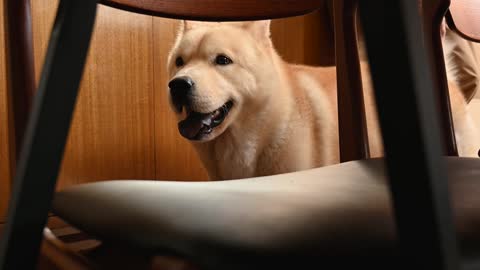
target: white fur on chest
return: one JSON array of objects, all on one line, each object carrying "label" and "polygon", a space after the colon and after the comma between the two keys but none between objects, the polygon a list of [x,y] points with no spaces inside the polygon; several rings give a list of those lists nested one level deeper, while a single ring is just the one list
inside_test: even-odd
[{"label": "white fur on chest", "polygon": [[217,173],[221,179],[237,179],[246,177],[252,175],[254,175],[258,158],[259,148],[258,138],[249,134],[242,138],[240,134],[236,136],[230,136],[217,142],[215,149],[215,156],[218,161],[217,168]]}]

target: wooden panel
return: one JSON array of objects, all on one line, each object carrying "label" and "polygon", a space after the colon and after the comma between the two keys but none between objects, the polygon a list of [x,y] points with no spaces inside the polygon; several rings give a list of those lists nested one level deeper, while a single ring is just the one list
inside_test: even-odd
[{"label": "wooden panel", "polygon": [[288,62],[311,65],[330,66],[335,64],[334,54],[333,33],[331,26],[329,15],[325,6],[318,11],[305,16],[295,17],[283,19],[277,19],[272,21],[272,38],[275,46],[280,55]]},{"label": "wooden panel", "polygon": [[[74,184],[107,179],[155,179],[154,153],[153,82],[152,17],[138,15],[106,7],[100,5],[96,25],[82,82],[78,101],[60,176],[59,187],[62,188]],[[47,40],[50,31],[56,2],[49,0],[38,0],[32,2],[35,38],[35,53],[37,65],[42,62]]]},{"label": "wooden panel", "polygon": [[4,222],[4,217],[8,203],[10,191],[10,181],[11,177],[10,170],[9,135],[9,131],[8,126],[9,126],[7,106],[6,79],[5,43],[4,32],[4,16],[3,18],[4,11],[3,6],[5,1],[0,1],[0,49],[0,121],[0,222]]}]

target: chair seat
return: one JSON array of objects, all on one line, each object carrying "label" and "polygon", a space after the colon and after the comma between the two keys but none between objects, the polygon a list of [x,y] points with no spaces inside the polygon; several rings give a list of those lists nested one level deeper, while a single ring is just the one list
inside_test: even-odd
[{"label": "chair seat", "polygon": [[[286,174],[248,179],[213,182],[190,182],[122,180],[101,182],[76,186],[57,193],[53,203],[53,211],[69,223],[100,239],[118,242],[134,247],[156,252],[167,251],[190,258],[197,263],[210,269],[251,269],[267,266],[290,267],[312,262],[320,266],[332,265],[337,269],[360,265],[364,263],[382,268],[388,263],[390,270],[396,254],[395,231],[383,159],[374,159],[349,162],[321,168]],[[476,250],[480,244],[480,195],[480,160],[468,158],[447,158],[456,225],[463,245]]]}]

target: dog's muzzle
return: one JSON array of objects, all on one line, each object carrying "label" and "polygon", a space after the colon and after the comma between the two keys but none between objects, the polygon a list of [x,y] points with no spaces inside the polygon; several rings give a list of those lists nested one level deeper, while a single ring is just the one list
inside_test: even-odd
[{"label": "dog's muzzle", "polygon": [[180,134],[184,137],[190,140],[200,140],[212,132],[214,128],[222,124],[229,112],[233,106],[233,101],[229,101],[223,105],[215,111],[208,113],[201,113],[192,111],[186,106],[187,115],[186,119],[179,122],[178,127]]},{"label": "dog's muzzle", "polygon": [[193,81],[190,77],[182,76],[184,77],[178,77],[170,81],[169,85],[172,104],[177,112],[177,113],[181,113],[185,107],[187,117],[182,121],[178,123],[178,128],[181,135],[190,140],[200,140],[212,132],[214,128],[222,124],[233,105],[233,101],[228,101],[219,108],[209,113],[202,113],[193,111],[190,97],[195,85]]}]

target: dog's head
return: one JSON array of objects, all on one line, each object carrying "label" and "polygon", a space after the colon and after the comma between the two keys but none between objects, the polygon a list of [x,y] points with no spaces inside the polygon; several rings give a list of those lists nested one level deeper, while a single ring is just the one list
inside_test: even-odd
[{"label": "dog's head", "polygon": [[217,137],[242,117],[243,112],[262,105],[269,93],[260,90],[269,87],[261,87],[273,80],[271,75],[272,65],[271,55],[272,45],[270,38],[270,21],[234,22],[203,22],[183,21],[176,41],[170,53],[168,61],[168,69],[170,76],[168,91],[173,110],[177,113],[179,121],[178,126],[181,135],[190,140],[203,141],[209,141]]}]

